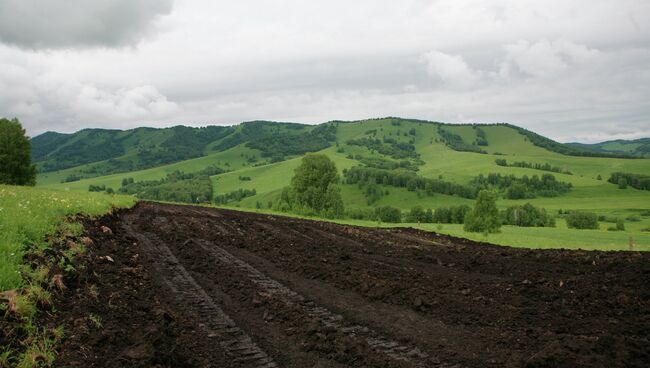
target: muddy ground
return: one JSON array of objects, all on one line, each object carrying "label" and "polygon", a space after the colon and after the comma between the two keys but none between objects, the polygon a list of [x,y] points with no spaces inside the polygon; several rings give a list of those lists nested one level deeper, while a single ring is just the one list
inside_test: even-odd
[{"label": "muddy ground", "polygon": [[494,246],[411,229],[370,229],[283,217],[197,207],[141,203],[133,209],[86,223],[86,230],[94,242],[88,254],[88,263],[60,297],[58,311],[47,323],[66,326],[67,337],[61,347],[57,365],[61,367],[577,367],[648,367],[650,363],[650,254],[633,252],[594,252],[551,250],[529,250]]}]

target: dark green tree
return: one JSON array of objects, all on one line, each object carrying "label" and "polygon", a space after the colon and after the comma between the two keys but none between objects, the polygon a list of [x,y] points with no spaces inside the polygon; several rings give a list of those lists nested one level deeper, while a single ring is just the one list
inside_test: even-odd
[{"label": "dark green tree", "polygon": [[498,210],[496,206],[496,198],[495,194],[487,190],[481,190],[478,195],[474,209],[466,215],[464,226],[465,231],[473,232],[494,233],[498,233],[501,225],[501,223]]},{"label": "dark green tree", "polygon": [[342,216],[344,209],[343,203],[338,185],[340,179],[335,165],[327,156],[320,154],[308,154],[303,157],[301,165],[295,170],[295,174],[291,181],[290,186],[284,189],[281,195],[279,206],[280,210],[301,212],[302,213],[323,215],[329,217],[338,217]]},{"label": "dark green tree", "polygon": [[2,118],[0,121],[0,184],[19,185],[35,185],[36,179],[36,171],[35,166],[31,164],[31,145],[27,136],[18,119],[6,119]]}]

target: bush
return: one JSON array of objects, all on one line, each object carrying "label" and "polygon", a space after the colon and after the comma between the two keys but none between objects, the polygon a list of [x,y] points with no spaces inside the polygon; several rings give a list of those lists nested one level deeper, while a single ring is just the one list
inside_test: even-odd
[{"label": "bush", "polygon": [[503,224],[526,227],[555,227],[555,219],[551,216],[547,214],[546,210],[542,208],[540,209],[535,207],[529,203],[522,206],[513,206],[508,208],[501,213]]},{"label": "bush", "polygon": [[474,209],[465,216],[464,230],[470,232],[497,233],[500,229],[501,223],[498,210],[496,206],[496,198],[495,194],[487,190],[481,190],[478,195]]},{"label": "bush", "polygon": [[375,209],[375,213],[377,220],[384,222],[393,223],[400,223],[402,217],[400,209],[389,206],[382,206],[384,207],[379,207]]},{"label": "bush", "polygon": [[413,223],[433,223],[433,213],[431,209],[424,210],[421,206],[414,206],[406,216],[406,222]]},{"label": "bush", "polygon": [[599,229],[598,217],[595,213],[583,212],[572,212],[567,215],[566,219],[567,227],[571,228],[580,229]]},{"label": "bush", "polygon": [[433,214],[433,222],[438,223],[451,223],[464,224],[465,216],[471,211],[471,207],[466,205],[460,205],[462,206],[441,207],[437,208]]}]

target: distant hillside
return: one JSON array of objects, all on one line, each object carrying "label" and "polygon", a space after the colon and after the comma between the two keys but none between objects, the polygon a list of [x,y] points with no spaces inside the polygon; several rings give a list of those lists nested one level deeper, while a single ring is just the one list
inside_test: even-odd
[{"label": "distant hillside", "polygon": [[299,155],[309,151],[317,151],[330,146],[335,134],[330,125],[324,124],[317,126],[289,123],[255,121],[233,126],[212,126],[197,128],[182,126],[161,129],[149,128],[140,128],[128,130],[85,129],[72,134],[66,134],[47,132],[32,139],[32,158],[40,173],[56,172],[72,168],[78,168],[61,180],[72,181],[84,178],[145,169],[205,156],[211,153],[224,151],[241,144],[259,151],[261,156],[271,162],[284,160],[286,156]]},{"label": "distant hillside", "polygon": [[576,143],[568,143],[565,145],[576,148],[596,153],[615,154],[621,154],[639,157],[650,157],[650,138],[640,138],[642,139],[630,140],[615,140],[592,144]]},{"label": "distant hillside", "polygon": [[[161,129],[151,128],[139,128],[128,130],[86,129],[70,134],[47,132],[32,139],[33,159],[40,173],[56,172],[77,167],[76,172],[63,179],[73,181],[77,179],[145,169],[205,156],[217,152],[221,152],[242,144],[251,149],[258,151],[261,157],[270,162],[277,162],[293,156],[321,150],[332,145],[336,134],[332,124],[347,123],[342,121],[313,125],[254,121],[232,126],[212,126],[197,128],[182,126]],[[523,135],[535,145],[564,155],[614,157],[641,156],[650,152],[648,142],[634,141],[624,145],[625,149],[615,147],[615,141],[597,145],[565,145],[516,126],[503,124]],[[445,127],[460,127],[473,125],[457,125],[396,118],[387,118],[395,122],[436,124],[447,146],[457,151],[481,152],[484,138],[479,135],[464,143],[458,135],[450,134]]]}]

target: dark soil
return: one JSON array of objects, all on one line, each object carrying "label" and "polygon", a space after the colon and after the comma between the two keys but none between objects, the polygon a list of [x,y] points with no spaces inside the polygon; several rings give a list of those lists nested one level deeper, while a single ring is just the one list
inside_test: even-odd
[{"label": "dark soil", "polygon": [[[133,209],[86,223],[86,230],[94,242],[87,255],[86,266],[75,278],[66,280],[68,289],[59,297],[58,310],[48,321],[51,326],[64,324],[67,333],[56,365],[62,367],[561,367],[650,367],[650,254],[634,252],[596,252],[553,250],[529,250],[496,246],[410,229],[371,229],[291,218],[198,207],[140,203]],[[111,229],[113,234],[102,232],[102,225]]]}]

